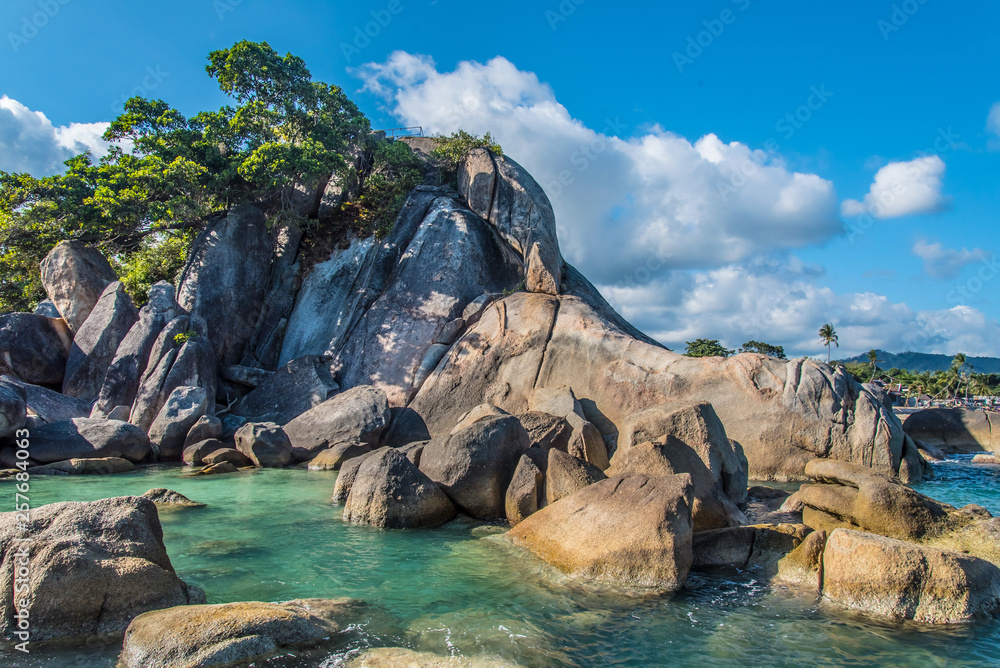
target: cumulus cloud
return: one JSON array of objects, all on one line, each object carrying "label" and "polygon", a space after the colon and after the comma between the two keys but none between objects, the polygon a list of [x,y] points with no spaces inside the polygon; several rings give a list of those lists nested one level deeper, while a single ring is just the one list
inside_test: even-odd
[{"label": "cumulus cloud", "polygon": [[65,170],[62,162],[89,149],[98,159],[106,154],[109,145],[101,139],[109,123],[72,123],[67,126],[56,126],[41,112],[31,110],[19,102],[4,95],[0,99],[0,171],[13,172],[26,172],[38,177],[55,174]]},{"label": "cumulus cloud", "polygon": [[367,89],[386,98],[391,112],[407,125],[420,125],[429,133],[450,133],[460,128],[479,134],[490,131],[509,154],[535,176],[550,196],[556,213],[564,255],[593,279],[606,283],[619,282],[649,263],[676,268],[709,268],[737,262],[760,253],[824,242],[842,231],[833,184],[817,175],[790,171],[779,157],[710,134],[693,141],[656,126],[637,133],[612,116],[597,130],[572,117],[548,85],[500,56],[486,63],[461,62],[453,72],[439,72],[431,59],[396,51],[385,63],[366,65],[358,71]]},{"label": "cumulus cloud", "polygon": [[970,251],[965,248],[958,250],[944,247],[940,242],[931,242],[924,240],[918,240],[912,248],[912,252],[923,261],[923,271],[932,278],[947,279],[955,278],[965,266],[988,259],[991,255],[986,251],[978,248]]},{"label": "cumulus cloud", "polygon": [[842,205],[842,215],[850,217],[868,214],[881,219],[892,218],[909,215],[932,213],[944,210],[948,201],[942,193],[943,177],[946,167],[940,156],[932,155],[904,162],[891,162],[878,171],[869,192],[862,200],[846,200]]}]

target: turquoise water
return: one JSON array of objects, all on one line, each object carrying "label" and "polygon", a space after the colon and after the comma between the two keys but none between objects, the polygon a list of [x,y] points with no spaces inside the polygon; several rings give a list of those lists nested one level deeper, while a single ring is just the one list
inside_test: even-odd
[{"label": "turquoise water", "polygon": [[[527,666],[861,666],[976,666],[1000,663],[1000,621],[946,629],[884,623],[770,589],[750,573],[739,577],[692,575],[685,590],[672,597],[629,598],[569,581],[498,538],[501,528],[460,520],[435,530],[386,531],[343,524],[340,508],[329,503],[336,473],[298,470],[267,470],[208,477],[189,477],[179,468],[157,468],[107,477],[37,477],[32,480],[33,505],[65,500],[86,501],[166,487],[208,504],[207,508],[161,511],[165,542],[179,576],[205,589],[210,602],[352,596],[374,604],[376,611],[353,645],[404,645],[441,654],[502,657]],[[1000,468],[975,466],[963,461],[938,465],[939,479],[919,486],[921,490],[956,505],[974,502],[1000,513]],[[117,647],[75,648],[71,651],[35,648],[29,659],[0,656],[0,664],[15,667],[113,667]],[[338,666],[340,655],[283,658],[280,666]]]}]

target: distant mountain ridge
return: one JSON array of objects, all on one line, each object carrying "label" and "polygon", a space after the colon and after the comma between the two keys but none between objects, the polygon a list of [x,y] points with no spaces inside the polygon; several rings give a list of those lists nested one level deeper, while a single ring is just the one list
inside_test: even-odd
[{"label": "distant mountain ridge", "polygon": [[[934,354],[914,352],[906,352],[895,354],[878,349],[879,369],[888,369],[895,368],[904,369],[912,372],[937,371],[945,370],[949,368],[955,355]],[[971,364],[975,373],[1000,373],[1000,358],[990,357],[968,357],[967,362]],[[854,362],[868,364],[867,354],[861,354],[856,356],[840,360],[845,363]]]}]

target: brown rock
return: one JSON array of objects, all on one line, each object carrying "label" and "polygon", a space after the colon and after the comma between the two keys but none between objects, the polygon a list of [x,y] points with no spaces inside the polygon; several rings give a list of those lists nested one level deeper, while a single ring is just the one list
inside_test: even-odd
[{"label": "brown rock", "polygon": [[329,448],[320,452],[317,456],[308,463],[308,470],[337,470],[347,461],[372,451],[371,445],[357,441],[349,441],[335,444]]},{"label": "brown rock", "polygon": [[600,469],[584,461],[556,449],[552,449],[548,451],[547,465],[545,473],[545,496],[547,503],[551,504],[607,477]]}]

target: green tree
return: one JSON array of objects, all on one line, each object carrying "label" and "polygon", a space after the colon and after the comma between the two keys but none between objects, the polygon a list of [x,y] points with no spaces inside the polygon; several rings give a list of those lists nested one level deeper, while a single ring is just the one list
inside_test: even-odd
[{"label": "green tree", "polygon": [[743,344],[740,349],[740,352],[758,353],[775,357],[782,359],[787,359],[783,347],[784,346],[777,346],[763,342],[752,340]]},{"label": "green tree", "polygon": [[839,341],[838,336],[832,324],[828,323],[822,326],[819,331],[819,335],[822,341],[828,350],[828,364],[830,361],[831,344],[836,345],[839,349]]},{"label": "green tree", "polygon": [[440,162],[444,172],[444,178],[447,183],[456,181],[458,167],[474,148],[486,148],[498,157],[503,155],[502,147],[494,140],[489,132],[480,137],[460,129],[450,135],[434,137],[433,141],[435,146],[432,155]]},{"label": "green tree", "polygon": [[877,364],[880,360],[878,358],[878,352],[874,349],[870,349],[867,354],[867,358],[871,367],[871,377],[869,382],[873,382],[875,378],[877,371]]},{"label": "green tree", "polygon": [[691,342],[686,342],[687,346],[684,355],[691,357],[708,357],[712,356],[723,357],[727,357],[733,354],[734,350],[729,350],[722,346],[719,340],[699,338]]}]

